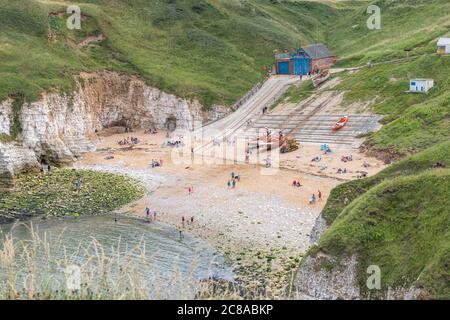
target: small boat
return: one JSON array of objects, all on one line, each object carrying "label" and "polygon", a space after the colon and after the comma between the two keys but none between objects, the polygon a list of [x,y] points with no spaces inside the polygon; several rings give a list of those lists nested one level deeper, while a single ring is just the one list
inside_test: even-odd
[{"label": "small boat", "polygon": [[334,124],[332,128],[335,131],[342,129],[348,122],[349,118],[348,116],[345,116],[341,118],[340,117],[339,121]]}]

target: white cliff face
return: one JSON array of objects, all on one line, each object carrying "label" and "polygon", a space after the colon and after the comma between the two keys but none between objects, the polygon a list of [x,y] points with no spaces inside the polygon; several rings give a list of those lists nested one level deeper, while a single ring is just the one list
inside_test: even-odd
[{"label": "white cliff face", "polygon": [[[297,291],[297,298],[307,300],[311,299],[330,300],[353,300],[361,298],[357,277],[357,262],[356,255],[339,262],[334,258],[320,252],[315,257],[307,256],[303,260],[295,280],[295,284]],[[333,266],[333,268],[326,267]]]},{"label": "white cliff face", "polygon": [[0,190],[5,187],[8,188],[13,186],[13,180],[14,176],[22,172],[33,170],[39,166],[37,159],[33,150],[19,146],[13,143],[4,143],[0,142]]},{"label": "white cliff face", "polygon": [[[202,106],[196,101],[189,101],[164,92],[156,88],[148,86],[142,81],[134,77],[105,71],[97,73],[84,73],[79,76],[78,83],[78,88],[72,96],[56,93],[45,93],[39,101],[24,104],[21,109],[20,118],[22,131],[16,142],[2,143],[0,150],[0,176],[12,176],[28,168],[32,164],[36,165],[42,160],[54,162],[70,162],[83,153],[96,149],[91,138],[96,131],[100,131],[104,128],[118,125],[146,129],[153,128],[162,129],[166,127],[191,130],[198,127],[202,122],[210,120],[202,110]],[[0,133],[9,134],[12,123],[12,99],[0,103]],[[12,153],[22,156],[12,156]]]},{"label": "white cliff face", "polygon": [[12,117],[12,101],[13,100],[9,99],[3,102],[0,102],[0,135],[3,134],[9,135],[11,125],[13,124],[11,123]]}]

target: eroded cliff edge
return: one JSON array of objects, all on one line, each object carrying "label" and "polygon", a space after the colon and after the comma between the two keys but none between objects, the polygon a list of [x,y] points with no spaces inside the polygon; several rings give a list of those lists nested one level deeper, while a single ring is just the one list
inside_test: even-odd
[{"label": "eroded cliff edge", "polygon": [[[76,78],[77,90],[71,94],[64,94],[57,92],[45,92],[39,101],[22,103],[18,111],[14,111],[14,99],[9,99],[0,103],[0,134],[3,138],[0,142],[0,186],[10,186],[15,175],[38,167],[42,161],[49,163],[69,163],[85,152],[94,150],[95,146],[93,141],[95,132],[111,126],[126,126],[134,128],[174,128],[191,130],[200,126],[203,122],[213,120],[222,116],[226,111],[225,107],[217,106],[208,112],[203,110],[200,102],[186,100],[147,85],[141,80],[133,76],[119,74],[114,72],[103,71],[95,73],[82,73]],[[15,139],[8,139],[15,120],[19,121],[21,130]]]}]

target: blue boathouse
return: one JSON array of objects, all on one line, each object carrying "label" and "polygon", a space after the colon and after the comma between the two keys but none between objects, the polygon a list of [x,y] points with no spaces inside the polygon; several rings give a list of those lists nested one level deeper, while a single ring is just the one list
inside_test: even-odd
[{"label": "blue boathouse", "polygon": [[282,75],[307,75],[313,73],[317,73],[324,69],[328,69],[336,63],[336,56],[331,53],[324,44],[312,44],[299,49],[294,52],[285,52],[274,56],[276,61],[275,65],[276,73]]}]

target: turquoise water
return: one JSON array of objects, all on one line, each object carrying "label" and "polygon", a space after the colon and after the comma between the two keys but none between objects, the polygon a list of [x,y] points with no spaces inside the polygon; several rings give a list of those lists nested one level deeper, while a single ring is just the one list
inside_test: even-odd
[{"label": "turquoise water", "polygon": [[[90,258],[98,256],[98,252],[103,250],[106,257],[126,256],[138,270],[130,271],[130,277],[139,274],[141,286],[147,290],[150,298],[172,299],[189,298],[194,297],[198,280],[212,278],[233,281],[234,275],[231,268],[226,265],[224,257],[218,254],[214,249],[204,242],[186,233],[181,242],[178,230],[163,224],[150,224],[143,221],[131,218],[119,217],[117,223],[112,216],[97,216],[95,217],[82,217],[76,220],[68,218],[47,220],[38,220],[14,226],[10,225],[0,226],[3,236],[7,234],[12,235],[18,248],[30,242],[32,235],[30,229],[31,225],[41,239],[46,239],[45,243],[49,243],[49,247],[42,246],[38,251],[41,257],[46,256],[47,252],[51,252],[52,261],[60,261],[50,268],[46,259],[38,259],[38,269],[53,273],[56,279],[64,277],[64,270],[57,266],[62,263],[80,265],[92,263],[96,272],[95,258],[90,262]],[[28,265],[18,260],[18,265]],[[24,270],[24,277],[28,271]],[[116,272],[109,270],[110,274]]]}]

